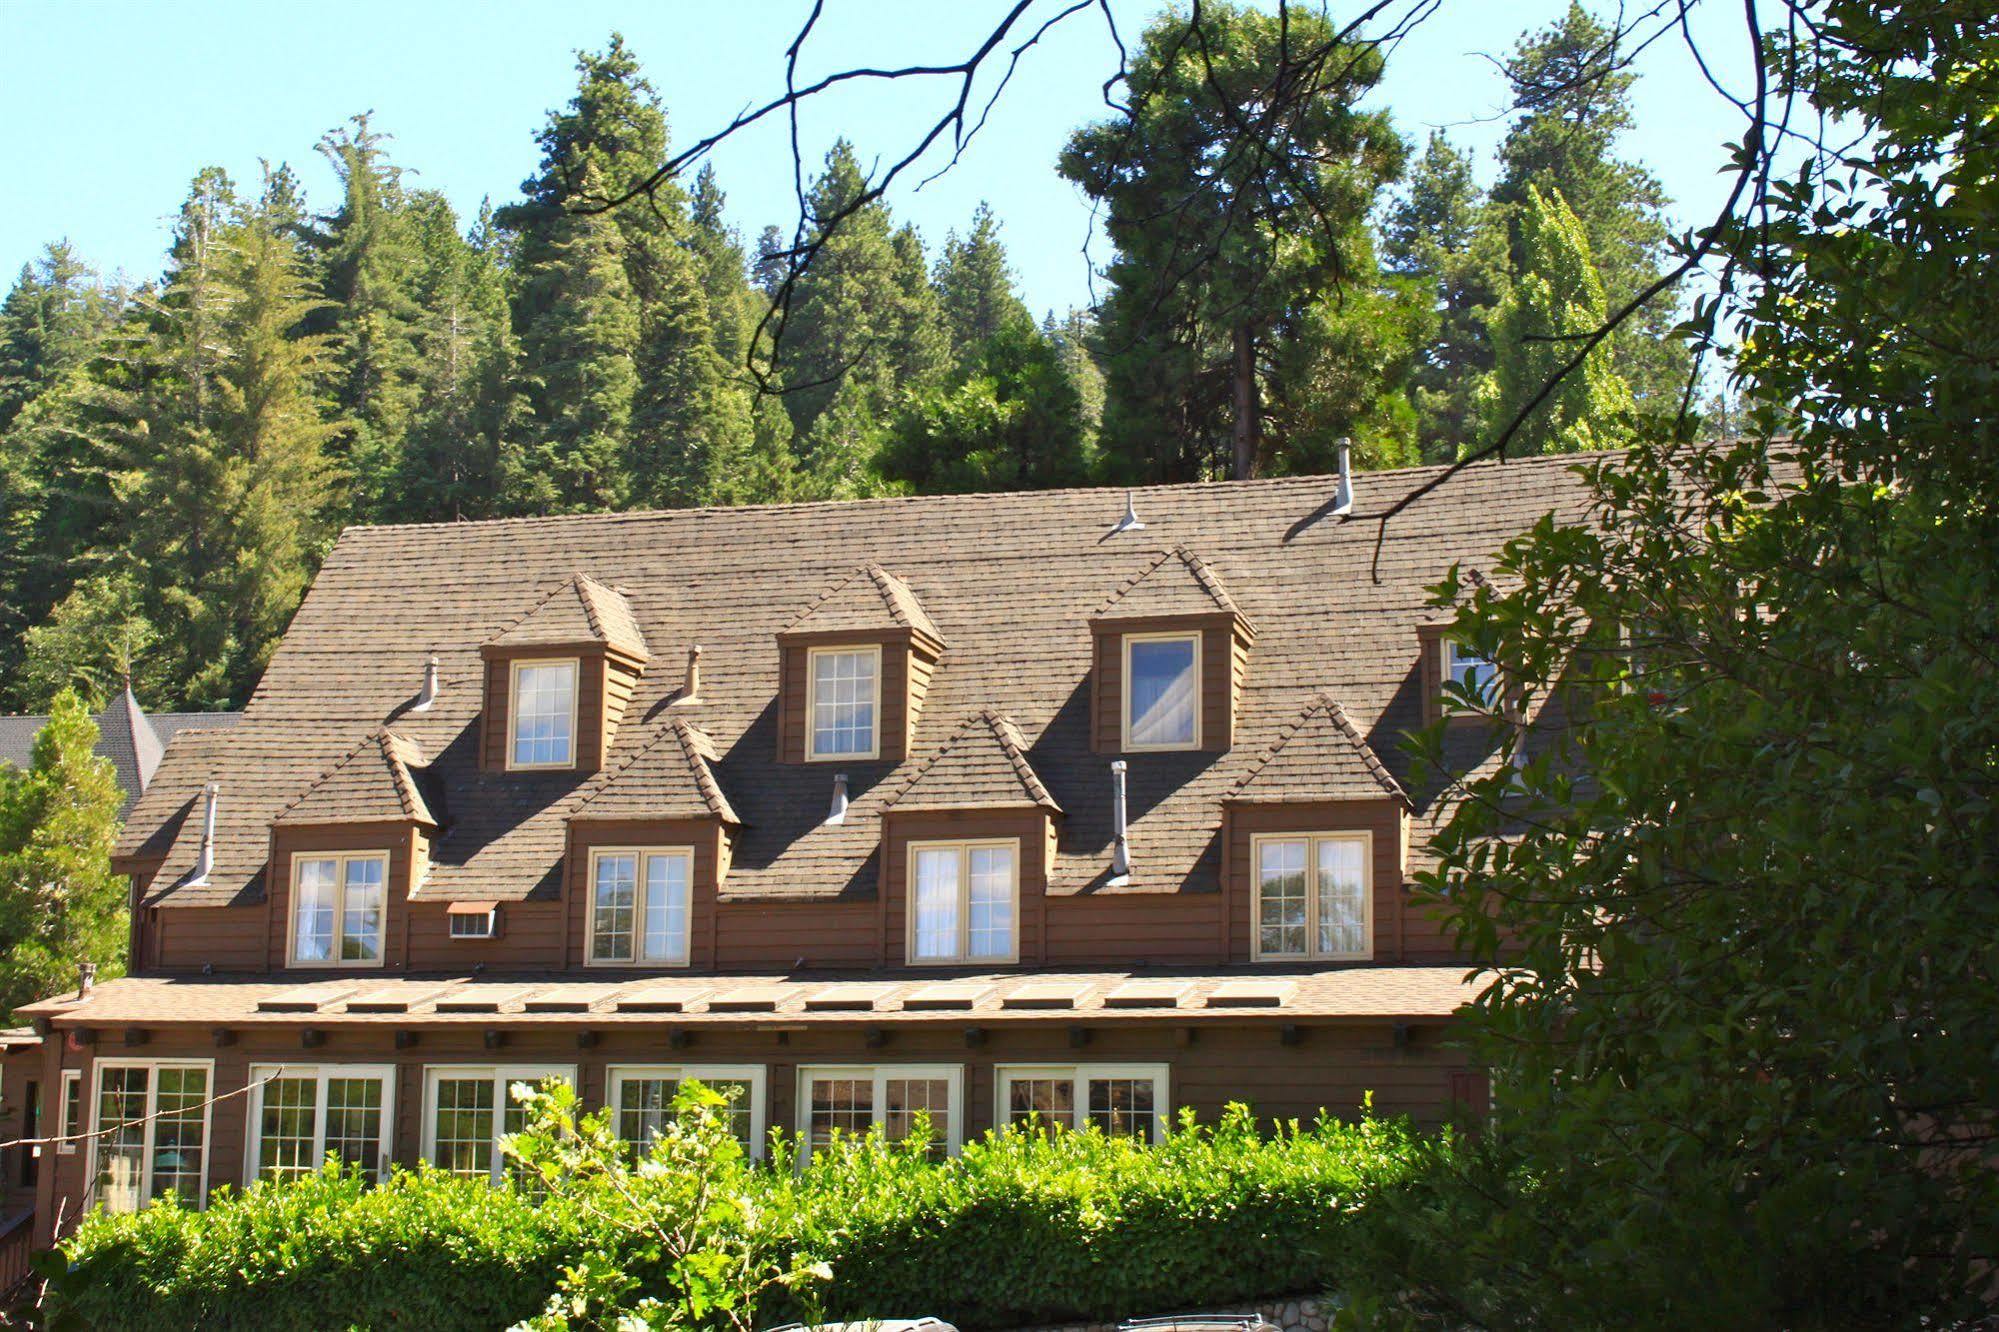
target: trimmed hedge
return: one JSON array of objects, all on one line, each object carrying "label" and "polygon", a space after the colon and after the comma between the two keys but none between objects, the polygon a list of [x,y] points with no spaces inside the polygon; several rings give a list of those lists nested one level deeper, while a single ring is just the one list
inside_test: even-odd
[{"label": "trimmed hedge", "polygon": [[[825,1262],[832,1278],[766,1297],[755,1313],[759,1327],[786,1319],[934,1314],[969,1328],[1129,1316],[1319,1289],[1333,1276],[1338,1237],[1370,1190],[1404,1179],[1419,1145],[1407,1125],[1370,1119],[1350,1126],[1329,1121],[1264,1137],[1239,1106],[1215,1126],[1194,1128],[1190,1118],[1158,1148],[1086,1133],[989,1135],[946,1161],[930,1161],[919,1143],[884,1144],[877,1135],[842,1145],[793,1170],[783,1143],[771,1168],[728,1169],[797,1264]],[[165,1200],[133,1216],[90,1215],[64,1247],[47,1314],[52,1326],[122,1327],[499,1329],[541,1313],[567,1266],[607,1260],[652,1290],[662,1289],[659,1255],[624,1218],[557,1184],[539,1198],[431,1171],[399,1172],[380,1188],[330,1169],[298,1182],[222,1192],[201,1212]],[[564,1325],[597,1326],[596,1314]]]}]

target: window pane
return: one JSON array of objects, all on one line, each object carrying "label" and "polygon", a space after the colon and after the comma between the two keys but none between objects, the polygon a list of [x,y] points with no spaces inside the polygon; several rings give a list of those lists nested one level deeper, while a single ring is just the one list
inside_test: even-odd
[{"label": "window pane", "polygon": [[968,919],[969,923],[968,955],[974,958],[1005,959],[1014,953],[1013,850],[1008,847],[973,848],[969,853],[970,883]]},{"label": "window pane", "polygon": [[597,857],[593,907],[592,957],[598,961],[632,961],[635,905],[636,854],[605,854]]},{"label": "window pane", "polygon": [[1089,1121],[1108,1135],[1137,1137],[1150,1140],[1155,1120],[1155,1084],[1151,1078],[1092,1078],[1088,1083]]},{"label": "window pane", "polygon": [[812,1148],[823,1147],[831,1142],[835,1133],[848,1136],[864,1133],[874,1121],[874,1093],[872,1077],[853,1078],[813,1078],[810,1085],[809,1141]]},{"label": "window pane", "polygon": [[159,1068],[153,1131],[152,1176],[149,1197],[156,1198],[170,1192],[178,1193],[186,1203],[199,1203],[205,1139],[205,1102],[207,1098],[208,1077],[205,1068]]},{"label": "window pane", "polygon": [[377,1077],[342,1078],[328,1078],[326,1098],[325,1152],[346,1164],[353,1164],[380,1178],[384,1089],[383,1080]]},{"label": "window pane", "polygon": [[959,955],[959,909],[961,856],[957,848],[919,848],[914,851],[916,860],[915,927],[912,956],[919,960],[951,959]]},{"label": "window pane", "polygon": [[1306,901],[1305,877],[1307,842],[1301,840],[1261,842],[1258,857],[1258,920],[1260,953],[1266,956],[1304,956],[1307,950]]},{"label": "window pane", "polygon": [[664,1077],[625,1077],[620,1080],[617,1107],[617,1131],[622,1139],[643,1150],[669,1119],[672,1100],[678,1089],[678,1080]]},{"label": "window pane", "polygon": [[295,958],[301,962],[327,961],[333,958],[339,867],[337,859],[301,859],[297,869],[297,893],[294,909],[295,931]]},{"label": "window pane", "polygon": [[874,751],[875,697],[877,654],[870,652],[824,652],[812,656],[813,682],[813,754],[820,756],[863,755]]},{"label": "window pane", "polygon": [[715,1079],[706,1081],[706,1085],[729,1100],[727,1115],[732,1132],[746,1152],[754,1153],[758,1146],[753,1137],[752,1100],[752,1084],[746,1079]]},{"label": "window pane", "polygon": [[689,917],[689,855],[675,854],[648,856],[644,924],[643,958],[650,961],[684,961],[687,956]]},{"label": "window pane", "polygon": [[919,1113],[927,1113],[933,1130],[929,1151],[930,1155],[940,1158],[947,1154],[949,1131],[949,1081],[944,1079],[891,1079],[887,1080],[884,1088],[886,1105],[883,1136],[892,1142],[908,1137],[914,1129]]},{"label": "window pane", "polygon": [[1074,1082],[1069,1077],[1017,1077],[1009,1079],[1007,1113],[1008,1123],[1034,1121],[1043,1126],[1070,1128],[1074,1127]]},{"label": "window pane", "polygon": [[62,1133],[65,1138],[72,1140],[67,1146],[73,1146],[82,1133],[82,1110],[80,1090],[81,1077],[73,1074],[65,1075],[62,1084],[63,1108]]},{"label": "window pane", "polygon": [[279,1077],[265,1081],[261,1089],[262,1109],[260,1117],[258,1175],[264,1178],[285,1178],[309,1173],[319,1163],[313,1159],[317,1094],[317,1080],[309,1077]]},{"label": "window pane", "polygon": [[515,685],[513,762],[517,765],[558,765],[572,762],[572,715],[576,676],[574,662],[519,666]]},{"label": "window pane", "polygon": [[1129,743],[1142,746],[1191,745],[1195,738],[1198,689],[1194,671],[1195,646],[1192,639],[1173,640],[1137,640],[1129,643]]},{"label": "window pane", "polygon": [[107,1209],[116,1212],[135,1211],[140,1204],[145,1160],[146,1107],[151,1069],[143,1068],[111,1068],[102,1069],[96,1127],[101,1136],[97,1140],[97,1160],[99,1195]]},{"label": "window pane", "polygon": [[1363,954],[1369,949],[1365,935],[1364,864],[1365,844],[1355,839],[1327,839],[1319,841],[1317,850],[1318,934],[1318,951],[1328,954]]},{"label": "window pane", "polygon": [[385,865],[381,857],[347,860],[342,912],[340,953],[342,960],[375,961],[381,958],[384,875]]},{"label": "window pane", "polygon": [[1446,670],[1450,679],[1466,689],[1477,699],[1488,700],[1491,686],[1496,677],[1496,667],[1492,662],[1463,645],[1446,640]]},{"label": "window pane", "polygon": [[445,1078],[437,1080],[434,1164],[454,1174],[485,1179],[491,1175],[495,1136],[495,1081],[490,1075],[473,1078]]}]

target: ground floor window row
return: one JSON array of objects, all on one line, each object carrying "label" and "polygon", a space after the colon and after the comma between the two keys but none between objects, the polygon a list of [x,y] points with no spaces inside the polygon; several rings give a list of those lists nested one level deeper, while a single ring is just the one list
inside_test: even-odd
[{"label": "ground floor window row", "polygon": [[[244,1179],[299,1177],[331,1157],[382,1178],[394,1157],[397,1076],[418,1073],[422,1079],[421,1158],[455,1174],[499,1180],[506,1166],[499,1139],[523,1127],[524,1111],[509,1094],[512,1083],[577,1079],[572,1064],[431,1065],[415,1071],[386,1064],[252,1064],[247,1091]],[[112,1210],[133,1210],[170,1191],[197,1205],[207,1194],[215,1074],[212,1060],[102,1060],[95,1066],[90,1171],[99,1201]],[[798,1067],[795,1128],[807,1150],[879,1126],[892,1141],[909,1136],[927,1115],[938,1154],[958,1150],[966,1123],[964,1066],[948,1064],[839,1064]],[[1094,1124],[1105,1132],[1157,1141],[1168,1123],[1170,1087],[1166,1064],[997,1065],[994,1070],[994,1124],[1030,1123],[1058,1130]],[[696,1079],[729,1097],[731,1126],[752,1156],[762,1156],[767,1140],[768,1080],[764,1064],[616,1064],[606,1068],[606,1101],[620,1136],[641,1147],[668,1121],[679,1085]]]}]

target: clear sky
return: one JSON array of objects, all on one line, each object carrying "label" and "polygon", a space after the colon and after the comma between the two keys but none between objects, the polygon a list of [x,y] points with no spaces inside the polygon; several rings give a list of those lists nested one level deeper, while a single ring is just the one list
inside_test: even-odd
[{"label": "clear sky", "polygon": [[[352,0],[332,7],[274,0],[0,0],[0,40],[10,75],[1,85],[0,283],[50,240],[67,237],[93,265],[143,280],[159,272],[170,219],[198,167],[218,163],[242,180],[255,180],[259,158],[291,163],[316,207],[332,207],[333,175],[312,149],[321,135],[356,112],[371,110],[396,159],[470,215],[484,196],[504,203],[536,165],[535,129],[574,89],[574,53],[622,30],[665,100],[677,143],[697,137],[781,88],[784,49],[808,7],[803,0],[545,0],[541,1]],[[890,201],[934,246],[984,198],[995,208],[1030,305],[1038,311],[1088,303],[1087,204],[1052,168],[1070,129],[1104,113],[1099,86],[1116,62],[1099,17],[1079,13],[1027,56],[985,130],[955,170],[918,192],[902,189]],[[1506,90],[1490,59],[1564,8],[1567,0],[1450,0],[1393,53],[1379,98],[1414,139],[1439,125],[1476,152],[1488,178]],[[1719,206],[1724,143],[1739,132],[1737,113],[1702,84],[1682,46],[1668,39],[1645,54],[1637,95],[1639,127],[1625,148],[1661,176],[1684,223]],[[997,0],[830,0],[801,75],[862,64],[958,61],[1006,7]],[[810,108],[801,127],[814,160],[837,133],[855,140],[864,160],[900,156],[945,90],[872,85]],[[728,144],[714,158],[735,220],[750,239],[769,221],[789,230],[793,215],[789,152],[780,124]],[[1695,14],[1721,76],[1741,83],[1746,66],[1735,9],[1708,5]],[[1112,7],[1129,41],[1159,7],[1154,0],[1114,0]]]}]

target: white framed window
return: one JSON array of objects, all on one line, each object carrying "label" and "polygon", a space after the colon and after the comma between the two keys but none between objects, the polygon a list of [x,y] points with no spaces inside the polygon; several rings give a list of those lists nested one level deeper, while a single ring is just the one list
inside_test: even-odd
[{"label": "white framed window", "polygon": [[66,1070],[62,1075],[59,1093],[58,1122],[61,1141],[57,1146],[58,1153],[66,1155],[75,1153],[83,1132],[83,1110],[81,1090],[81,1070]]},{"label": "white framed window", "polygon": [[1443,677],[1446,682],[1455,682],[1475,699],[1490,702],[1498,673],[1496,664],[1455,639],[1445,638],[1441,646],[1443,657]]},{"label": "white framed window", "polygon": [[192,1207],[206,1204],[208,1147],[213,1081],[213,1060],[100,1060],[95,1067],[95,1108],[89,1174],[107,1211],[132,1212],[171,1191]]},{"label": "white framed window", "polygon": [[693,852],[691,847],[663,848],[617,847],[593,849],[590,859],[590,891],[587,934],[590,964],[684,966],[689,962]]},{"label": "white framed window", "polygon": [[1018,958],[1019,841],[911,842],[908,846],[908,919],[909,961],[914,964],[943,964],[965,962],[1015,962]]},{"label": "white framed window", "polygon": [[299,966],[366,966],[383,964],[387,851],[363,851],[331,854],[295,854],[292,859],[292,964]]},{"label": "white framed window", "polygon": [[515,1065],[434,1065],[426,1068],[422,1151],[424,1159],[455,1175],[498,1182],[505,1177],[505,1159],[498,1142],[503,1135],[520,1131],[525,1126],[525,1110],[509,1093],[513,1083],[539,1084],[552,1077],[574,1083],[576,1074],[574,1065],[520,1064]]},{"label": "white framed window", "polygon": [[881,691],[881,647],[874,646],[811,648],[807,654],[807,760],[849,759],[873,759],[879,756],[879,719]]},{"label": "white framed window", "polygon": [[955,1152],[962,1141],[962,1065],[824,1065],[799,1068],[798,1131],[806,1153],[829,1144],[836,1137],[861,1136],[878,1123],[891,1142],[909,1136],[920,1114],[927,1114],[933,1129],[932,1153],[939,1156]]},{"label": "white framed window", "polygon": [[1373,955],[1371,862],[1372,835],[1365,832],[1336,833],[1267,835],[1252,838],[1252,859],[1255,876],[1255,955],[1258,960],[1365,960]]},{"label": "white framed window", "polygon": [[1130,751],[1198,749],[1201,743],[1201,634],[1194,632],[1167,634],[1126,634],[1122,641],[1124,690],[1123,711],[1123,749]]},{"label": "white framed window", "polygon": [[294,1178],[316,1171],[329,1155],[370,1172],[378,1182],[386,1177],[392,1152],[395,1069],[388,1065],[281,1065],[251,1065],[244,1180]]},{"label": "white framed window", "polygon": [[497,903],[457,902],[447,906],[448,937],[454,939],[493,939],[499,936],[499,907]]},{"label": "white framed window", "polygon": [[1155,1143],[1162,1139],[1170,1122],[1169,1067],[1163,1064],[1088,1064],[1072,1066],[997,1066],[995,1070],[996,1109],[994,1123],[1001,1127],[1024,1122],[1070,1130],[1092,1123],[1107,1135],[1136,1137]]},{"label": "white framed window", "polygon": [[577,659],[559,660],[523,660],[512,663],[509,715],[508,768],[512,770],[574,767],[577,724],[577,685],[580,665]]},{"label": "white framed window", "polygon": [[615,1116],[615,1129],[622,1139],[642,1149],[672,1116],[672,1101],[684,1081],[697,1081],[728,1098],[730,1127],[751,1158],[761,1159],[767,1137],[765,1124],[766,1084],[763,1064],[719,1064],[715,1065],[613,1065],[608,1068],[607,1101]]}]

